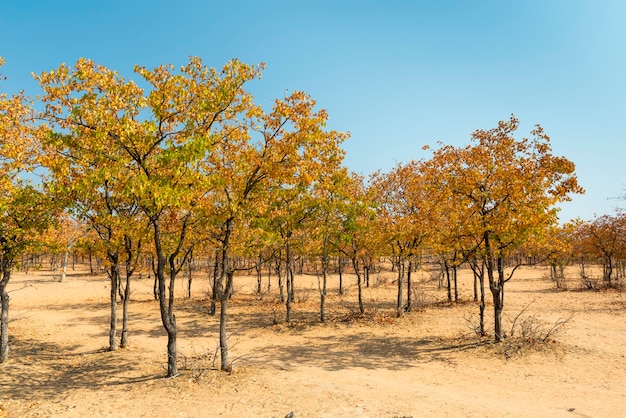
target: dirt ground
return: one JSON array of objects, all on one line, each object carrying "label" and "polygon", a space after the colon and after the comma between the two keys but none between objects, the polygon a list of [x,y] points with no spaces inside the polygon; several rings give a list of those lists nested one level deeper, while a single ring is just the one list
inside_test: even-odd
[{"label": "dirt ground", "polygon": [[[377,285],[364,290],[366,316],[356,315],[356,286],[351,276],[346,296],[337,296],[337,277],[332,277],[327,308],[328,321],[322,325],[318,320],[319,295],[315,276],[298,277],[292,324],[284,324],[284,307],[273,294],[254,295],[254,276],[237,277],[229,325],[233,373],[216,371],[217,319],[208,315],[207,280],[200,275],[195,279],[192,299],[184,299],[184,280],[178,282],[177,316],[180,377],[166,380],[166,338],[152,294],[152,281],[146,278],[134,281],[130,323],[130,347],[113,352],[107,351],[109,314],[107,277],[90,276],[77,269],[61,284],[46,271],[15,274],[11,281],[10,359],[0,366],[0,416],[19,417],[215,417],[283,417],[290,413],[297,417],[626,417],[626,294],[613,291],[556,291],[544,268],[521,268],[506,286],[505,327],[508,331],[515,316],[528,305],[526,312],[517,320],[531,330],[548,329],[554,322],[572,317],[547,343],[521,348],[510,339],[498,345],[479,339],[470,327],[477,322],[478,306],[472,300],[472,279],[468,271],[460,273],[460,304],[447,304],[445,291],[438,289],[436,281],[423,279],[416,294],[420,307],[396,320],[394,313],[395,288],[391,272],[372,276]],[[570,289],[579,286],[571,272]]]}]

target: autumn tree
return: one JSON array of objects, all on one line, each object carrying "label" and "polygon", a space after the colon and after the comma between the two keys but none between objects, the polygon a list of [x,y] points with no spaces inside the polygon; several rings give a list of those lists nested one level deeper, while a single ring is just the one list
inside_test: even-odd
[{"label": "autumn tree", "polygon": [[514,134],[520,124],[513,115],[509,120],[499,122],[497,127],[489,130],[477,130],[472,135],[473,144],[462,148],[443,146],[435,152],[433,158],[440,169],[440,187],[449,189],[456,197],[454,205],[449,210],[461,209],[467,216],[465,222],[467,233],[472,233],[480,243],[480,255],[484,257],[486,272],[494,308],[494,331],[496,341],[502,341],[504,334],[502,327],[502,313],[504,305],[504,286],[512,277],[519,264],[509,271],[505,271],[505,258],[522,245],[532,236],[540,237],[547,227],[556,223],[558,219],[557,203],[568,200],[571,193],[580,193],[583,189],[578,185],[574,170],[574,164],[565,158],[552,155],[549,138],[538,124],[532,131],[532,138],[516,140]]},{"label": "autumn tree", "polygon": [[147,86],[146,91],[131,81],[127,81],[116,72],[85,59],[80,59],[72,69],[64,65],[38,77],[44,91],[43,101],[46,105],[46,117],[57,129],[56,140],[66,142],[65,147],[90,147],[92,154],[98,156],[107,169],[94,187],[101,188],[106,180],[121,185],[114,192],[140,209],[151,229],[161,319],[167,334],[168,376],[177,376],[176,321],[174,310],[175,280],[195,244],[189,240],[190,229],[197,220],[195,207],[212,186],[201,168],[201,161],[207,158],[221,137],[216,132],[229,124],[242,99],[241,86],[256,75],[256,70],[235,60],[230,62],[221,70],[206,68],[198,58],[191,58],[188,64],[177,71],[170,65],[162,65],[151,70],[137,66],[135,71]]},{"label": "autumn tree", "polygon": [[118,296],[122,303],[122,329],[119,345],[127,347],[129,335],[129,311],[131,278],[139,266],[139,258],[142,253],[142,244],[148,239],[146,229],[148,225],[136,202],[123,195],[121,191],[126,181],[132,181],[120,173],[112,174],[110,165],[100,160],[102,156],[90,152],[86,146],[78,149],[57,144],[54,150],[54,164],[49,168],[53,174],[56,194],[64,197],[71,212],[83,222],[83,236],[91,230],[99,240],[99,246],[105,257],[106,271],[110,281],[110,315],[109,348],[112,352],[118,348],[118,319],[117,305]]},{"label": "autumn tree", "polygon": [[[37,242],[37,234],[43,231],[50,222],[54,212],[52,202],[39,184],[28,179],[33,179],[33,170],[36,166],[39,149],[37,130],[33,123],[33,110],[22,92],[11,96],[0,92],[0,270],[0,363],[7,359],[9,347],[9,296],[7,288],[12,272],[19,260],[20,255]],[[5,63],[0,56],[0,67]]]},{"label": "autumn tree", "polygon": [[579,243],[578,250],[581,257],[585,257],[595,261],[602,266],[602,279],[606,287],[613,287],[619,284],[619,271],[618,267],[620,262],[623,262],[626,257],[626,214],[622,213],[614,215],[604,215],[587,222],[581,223],[577,230]]},{"label": "autumn tree", "polygon": [[565,266],[571,262],[573,258],[576,229],[575,224],[571,222],[563,225],[551,225],[544,231],[536,242],[532,236],[524,246],[523,250],[528,256],[532,257],[534,263],[547,263],[551,280],[553,280],[557,289],[563,290],[567,290],[567,282],[565,272]]},{"label": "autumn tree", "polygon": [[312,252],[321,260],[321,279],[318,287],[320,295],[320,321],[325,323],[326,317],[325,305],[327,294],[327,286],[331,256],[338,255],[341,242],[341,223],[344,217],[345,203],[349,201],[346,186],[349,180],[347,169],[327,167],[323,170],[318,171],[318,178],[312,190],[313,203],[315,210],[310,228],[312,240],[309,240]]},{"label": "autumn tree", "polygon": [[303,92],[295,92],[282,99],[275,100],[270,112],[253,103],[251,95],[244,95],[236,118],[220,132],[213,151],[205,161],[204,172],[210,173],[211,191],[203,202],[206,212],[205,218],[211,220],[219,253],[218,261],[219,273],[214,292],[218,297],[220,304],[220,341],[221,367],[224,371],[229,368],[226,324],[228,299],[232,291],[235,267],[232,261],[234,247],[241,244],[246,228],[268,227],[268,213],[276,209],[276,203],[287,194],[300,199],[314,180],[317,172],[341,162],[342,154],[338,146],[347,135],[334,131],[326,131],[324,127],[328,116],[324,110],[317,110],[315,101]]},{"label": "autumn tree", "polygon": [[[412,272],[414,268],[415,259],[429,242],[434,229],[439,228],[434,223],[433,217],[438,206],[439,199],[436,187],[431,187],[429,180],[425,175],[424,162],[420,161],[398,164],[388,173],[374,175],[373,188],[377,192],[376,200],[378,204],[378,217],[379,223],[386,234],[386,240],[394,257],[398,269],[396,310],[398,318],[405,311],[410,311],[412,307]],[[407,285],[407,300],[404,304],[404,288],[405,276]]]},{"label": "autumn tree", "polygon": [[341,234],[339,251],[350,260],[357,279],[357,289],[358,307],[361,314],[365,312],[363,297],[363,277],[362,270],[363,259],[367,258],[368,252],[378,250],[378,243],[376,239],[376,230],[378,229],[375,199],[375,194],[363,177],[352,172],[345,186],[347,193],[347,198],[344,202],[342,209]]},{"label": "autumn tree", "polygon": [[281,247],[281,251],[277,252],[278,261],[284,268],[286,290],[285,303],[285,321],[290,323],[293,304],[295,300],[295,264],[297,255],[303,256],[305,239],[309,238],[307,234],[314,216],[314,205],[305,185],[298,185],[294,186],[284,186],[273,189],[272,201],[268,206],[268,211],[265,216],[268,221],[267,224],[274,238]]}]

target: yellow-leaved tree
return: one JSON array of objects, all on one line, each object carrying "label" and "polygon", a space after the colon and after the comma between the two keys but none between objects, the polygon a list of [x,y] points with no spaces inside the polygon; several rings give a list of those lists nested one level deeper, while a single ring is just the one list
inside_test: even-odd
[{"label": "yellow-leaved tree", "polygon": [[[162,65],[150,70],[139,66],[134,69],[147,85],[145,90],[132,81],[127,81],[116,72],[82,58],[72,68],[62,65],[57,69],[37,76],[44,92],[42,99],[46,106],[44,117],[56,131],[49,136],[49,145],[62,155],[89,155],[82,164],[99,168],[89,175],[84,183],[87,190],[109,193],[122,205],[135,205],[150,228],[156,263],[157,294],[162,322],[168,337],[167,350],[167,376],[178,375],[176,341],[177,329],[174,307],[176,278],[191,253],[195,243],[191,232],[198,219],[197,207],[215,185],[211,165],[205,162],[243,108],[247,107],[247,96],[242,88],[244,83],[258,76],[258,69],[235,60],[228,63],[220,70],[207,68],[199,58],[192,57],[186,65],[177,70],[171,65]],[[114,210],[116,216],[127,216],[120,211]]]},{"label": "yellow-leaved tree", "polygon": [[[42,189],[40,182],[32,181],[33,171],[37,164],[39,149],[37,129],[33,123],[33,110],[22,92],[11,96],[0,92],[0,266],[1,270],[0,283],[0,362],[5,361],[8,355],[9,345],[9,295],[6,288],[10,280],[11,274],[21,254],[30,246],[36,244],[38,234],[43,231],[50,222],[54,213],[51,200]],[[0,56],[0,67],[5,63]]]}]

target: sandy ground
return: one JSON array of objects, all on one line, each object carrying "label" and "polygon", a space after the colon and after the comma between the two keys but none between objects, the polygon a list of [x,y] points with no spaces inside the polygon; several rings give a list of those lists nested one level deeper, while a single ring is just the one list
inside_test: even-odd
[{"label": "sandy ground", "polygon": [[[0,416],[101,417],[283,417],[292,412],[294,417],[626,417],[626,294],[617,292],[556,291],[542,268],[521,269],[506,287],[505,326],[508,330],[514,317],[530,303],[522,319],[533,316],[536,324],[552,324],[573,314],[572,319],[544,345],[518,348],[511,339],[498,345],[479,340],[468,323],[477,321],[478,307],[471,299],[471,276],[465,270],[460,276],[462,304],[445,304],[446,294],[431,281],[420,283],[420,308],[396,320],[393,311],[395,289],[390,273],[377,278],[384,283],[364,290],[366,317],[356,316],[356,287],[351,276],[346,296],[336,296],[336,278],[332,279],[327,309],[329,320],[322,325],[317,319],[318,298],[316,277],[299,276],[293,324],[284,323],[284,308],[273,295],[254,296],[254,277],[238,277],[229,324],[233,373],[216,371],[217,318],[208,315],[205,278],[196,277],[192,299],[183,299],[183,281],[179,280],[180,294],[177,304],[178,338],[181,376],[165,380],[166,337],[159,318],[157,304],[151,299],[152,282],[146,278],[133,283],[130,348],[107,352],[109,315],[107,278],[89,276],[77,270],[59,284],[49,272],[16,273],[11,282],[10,359],[0,366]],[[576,279],[572,278],[570,288],[577,287]]]}]

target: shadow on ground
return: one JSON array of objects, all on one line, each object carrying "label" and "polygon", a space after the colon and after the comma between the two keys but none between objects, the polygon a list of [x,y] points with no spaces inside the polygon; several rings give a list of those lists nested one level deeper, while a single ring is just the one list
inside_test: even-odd
[{"label": "shadow on ground", "polygon": [[[26,338],[13,337],[11,341],[11,356],[2,366],[0,377],[0,398],[24,399],[51,398],[61,397],[79,389],[96,390],[108,386],[130,385],[160,378],[165,375],[156,366],[153,374],[138,374],[137,370],[146,370],[145,364],[139,367],[144,360],[139,354],[123,350],[112,352],[104,349],[90,351],[66,353],[77,349],[77,346],[62,346]],[[35,367],[37,372],[33,373]]]}]

